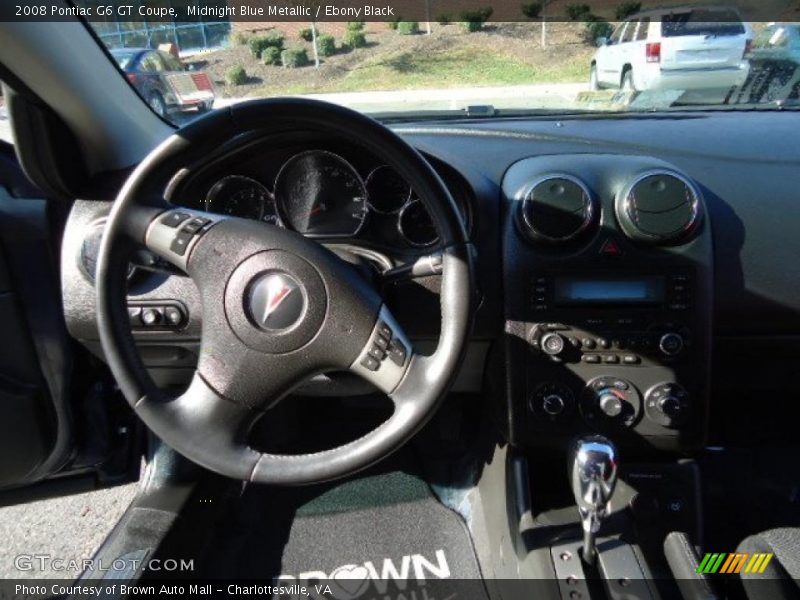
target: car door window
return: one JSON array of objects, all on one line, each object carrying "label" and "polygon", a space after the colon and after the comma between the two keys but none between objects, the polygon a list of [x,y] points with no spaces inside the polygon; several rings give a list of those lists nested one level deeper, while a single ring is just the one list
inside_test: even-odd
[{"label": "car door window", "polygon": [[636,35],[635,39],[638,41],[642,41],[647,39],[649,33],[650,21],[650,17],[646,17],[641,19]]},{"label": "car door window", "polygon": [[638,21],[629,21],[622,37],[622,42],[624,43],[632,41],[634,38]]}]

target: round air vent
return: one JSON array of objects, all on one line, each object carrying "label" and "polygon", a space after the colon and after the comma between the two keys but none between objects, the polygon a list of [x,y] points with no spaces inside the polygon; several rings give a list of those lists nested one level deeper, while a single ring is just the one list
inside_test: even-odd
[{"label": "round air vent", "polygon": [[683,239],[694,231],[702,220],[700,193],[690,180],[672,172],[666,171],[650,171],[637,176],[623,191],[617,199],[616,208],[617,216],[624,233],[633,240],[658,244],[673,242]]},{"label": "round air vent", "polygon": [[595,213],[595,204],[589,189],[579,180],[567,175],[555,175],[538,181],[525,196],[520,209],[520,224],[523,231],[532,241],[555,244],[571,241],[587,231],[594,221]]}]

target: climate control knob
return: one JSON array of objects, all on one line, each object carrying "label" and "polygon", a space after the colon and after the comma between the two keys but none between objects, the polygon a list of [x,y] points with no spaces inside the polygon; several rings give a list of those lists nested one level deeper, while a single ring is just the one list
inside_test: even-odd
[{"label": "climate control knob", "polygon": [[612,418],[619,416],[622,413],[623,409],[622,399],[613,393],[606,393],[599,397],[599,405],[601,410],[607,417]]},{"label": "climate control knob", "polygon": [[549,382],[539,385],[530,396],[528,403],[530,411],[539,418],[550,422],[557,421],[563,421],[569,418],[574,411],[575,401],[573,393],[569,386],[563,384],[558,382]]},{"label": "climate control knob", "polygon": [[553,417],[556,417],[564,411],[566,404],[564,398],[557,394],[549,394],[542,399],[542,408],[544,412]]},{"label": "climate control knob", "polygon": [[658,409],[671,418],[674,419],[680,418],[683,411],[683,408],[681,402],[677,397],[671,395],[661,399],[658,403]]},{"label": "climate control knob", "polygon": [[667,356],[673,357],[679,354],[684,349],[684,339],[679,333],[670,332],[662,335],[659,341],[659,348],[662,353]]},{"label": "climate control knob", "polygon": [[590,424],[600,429],[609,428],[630,427],[635,423],[641,411],[641,397],[633,384],[622,378],[611,376],[601,376],[590,381],[584,389],[581,395],[580,407],[583,418]]},{"label": "climate control knob", "polygon": [[645,412],[650,419],[665,427],[672,428],[678,427],[685,422],[689,412],[689,394],[682,386],[676,383],[669,382],[656,385],[648,391],[645,397]]}]

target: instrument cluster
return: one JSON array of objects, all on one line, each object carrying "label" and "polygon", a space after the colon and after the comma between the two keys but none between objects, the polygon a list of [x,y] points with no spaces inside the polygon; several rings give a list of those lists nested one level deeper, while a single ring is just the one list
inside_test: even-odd
[{"label": "instrument cluster", "polygon": [[[207,190],[202,207],[210,212],[258,220],[296,231],[308,237],[328,239],[344,238],[375,241],[409,251],[435,246],[439,238],[432,218],[411,187],[394,168],[384,164],[358,169],[340,154],[324,149],[310,149],[296,153],[282,163],[272,182],[264,181],[264,177],[241,174],[229,174],[215,181]],[[463,215],[468,219],[468,211],[461,201]]]}]

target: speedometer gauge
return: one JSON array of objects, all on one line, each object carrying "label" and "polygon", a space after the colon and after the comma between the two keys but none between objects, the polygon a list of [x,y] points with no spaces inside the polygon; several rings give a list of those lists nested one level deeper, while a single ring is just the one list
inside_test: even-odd
[{"label": "speedometer gauge", "polygon": [[363,225],[367,215],[366,192],[364,184],[359,175],[350,164],[338,155],[325,151],[314,150],[295,155],[285,163],[278,174],[275,184],[275,198],[280,217],[289,227],[302,234],[314,237],[347,237],[356,235]]},{"label": "speedometer gauge", "polygon": [[255,180],[244,176],[232,175],[219,180],[209,191],[205,203],[205,209],[210,212],[255,220],[263,220],[274,224],[278,222],[270,193],[262,184]]}]

